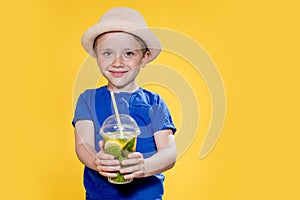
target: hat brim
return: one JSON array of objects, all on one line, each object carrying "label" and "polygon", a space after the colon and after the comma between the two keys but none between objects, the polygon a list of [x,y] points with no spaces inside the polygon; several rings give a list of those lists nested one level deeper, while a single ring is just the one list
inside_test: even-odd
[{"label": "hat brim", "polygon": [[123,20],[117,20],[112,21],[109,21],[101,22],[93,26],[86,31],[83,35],[81,39],[81,43],[83,47],[91,56],[96,57],[95,52],[93,48],[96,37],[100,35],[101,34],[114,31],[126,32],[137,36],[144,41],[148,48],[150,52],[149,63],[153,60],[158,56],[161,51],[161,45],[159,40],[153,32],[147,27],[143,27],[142,28],[140,24],[135,24],[134,22]]}]

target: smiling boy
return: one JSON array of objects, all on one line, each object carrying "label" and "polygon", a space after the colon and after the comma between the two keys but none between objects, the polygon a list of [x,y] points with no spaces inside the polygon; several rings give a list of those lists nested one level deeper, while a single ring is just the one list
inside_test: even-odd
[{"label": "smiling boy", "polygon": [[97,63],[100,68],[102,74],[108,81],[108,90],[116,92],[124,91],[131,92],[137,90],[138,86],[136,82],[136,78],[139,72],[141,67],[143,67],[147,64],[149,57],[149,52],[145,48],[143,49],[141,45],[143,42],[136,37],[127,33],[121,32],[109,32],[103,35],[102,35],[96,39],[95,44],[95,50],[97,58]]},{"label": "smiling boy", "polygon": [[[166,104],[159,95],[139,87],[136,80],[141,68],[156,58],[161,50],[160,42],[154,34],[147,26],[142,16],[135,10],[123,7],[119,7],[110,10],[100,19],[99,23],[90,28],[82,37],[82,45],[89,54],[95,57],[101,72],[108,81],[108,85],[95,89],[90,89],[81,94],[78,100],[73,121],[75,128],[76,153],[80,161],[85,165],[84,178],[84,184],[86,191],[86,199],[121,199],[148,200],[161,199],[164,192],[163,185],[164,177],[161,173],[173,167],[177,156],[174,134],[176,130]],[[115,95],[120,114],[127,114],[134,118],[141,130],[141,134],[137,138],[136,152],[129,154],[127,159],[120,162],[104,152],[102,137],[99,133],[100,128],[105,119],[113,114],[112,104],[110,94],[111,90]],[[108,182],[106,177],[116,177],[118,172],[125,174],[125,179],[135,178],[130,184],[116,185]],[[121,169],[121,164],[130,166]]]}]

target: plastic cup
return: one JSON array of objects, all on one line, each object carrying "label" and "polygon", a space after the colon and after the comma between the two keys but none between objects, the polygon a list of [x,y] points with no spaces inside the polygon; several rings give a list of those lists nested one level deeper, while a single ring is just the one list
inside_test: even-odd
[{"label": "plastic cup", "polygon": [[[102,126],[100,130],[100,134],[102,135],[104,143],[104,149],[106,153],[114,156],[114,159],[118,159],[121,162],[127,158],[128,154],[136,151],[136,137],[140,134],[140,130],[136,122],[133,118],[128,115],[120,114],[119,116],[121,124],[117,120],[115,115],[111,115],[104,121]],[[132,179],[125,179],[124,176],[126,174],[121,174],[118,170],[116,178],[108,178],[108,181],[115,184],[124,184],[128,183],[132,181]],[[129,166],[122,166],[121,164],[121,169]]]}]

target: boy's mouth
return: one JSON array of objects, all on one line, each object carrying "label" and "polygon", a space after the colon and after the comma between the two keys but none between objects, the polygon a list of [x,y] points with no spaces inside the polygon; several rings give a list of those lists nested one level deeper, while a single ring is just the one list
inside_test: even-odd
[{"label": "boy's mouth", "polygon": [[113,75],[111,76],[117,77],[121,77],[126,73],[129,71],[117,71],[107,70]]}]

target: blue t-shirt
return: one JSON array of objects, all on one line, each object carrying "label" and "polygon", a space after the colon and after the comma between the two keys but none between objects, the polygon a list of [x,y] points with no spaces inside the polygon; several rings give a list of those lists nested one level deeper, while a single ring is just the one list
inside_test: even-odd
[{"label": "blue t-shirt", "polygon": [[[146,159],[157,152],[153,134],[159,130],[170,129],[175,133],[176,129],[174,125],[169,111],[165,103],[159,95],[141,88],[136,91],[131,93],[125,92],[115,93],[115,97],[118,108],[120,114],[127,114],[134,118],[141,130],[141,132],[137,139],[136,151],[141,152]],[[98,172],[87,167],[85,167],[84,174],[84,184],[87,196],[91,199],[107,199],[111,200],[115,199],[122,200],[130,199],[139,200],[148,200],[161,199],[163,192],[163,186],[164,176],[159,174],[144,178],[136,178],[130,183],[122,185],[113,184],[109,182],[106,177],[101,176]],[[102,138],[102,137],[99,133],[102,124],[106,118],[113,114],[113,106],[111,100],[110,92],[105,85],[97,89],[86,90],[78,99],[73,121],[74,126],[77,120],[91,120],[94,124],[95,148],[97,152],[100,151],[99,142]]]}]

